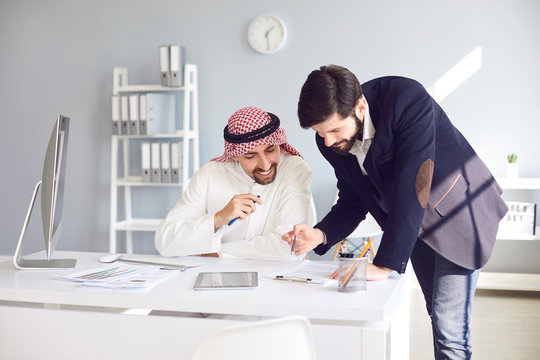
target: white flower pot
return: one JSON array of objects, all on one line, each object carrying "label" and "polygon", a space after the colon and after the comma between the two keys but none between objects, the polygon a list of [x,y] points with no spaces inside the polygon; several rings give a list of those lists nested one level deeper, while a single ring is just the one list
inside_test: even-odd
[{"label": "white flower pot", "polygon": [[507,163],[507,167],[506,170],[507,172],[506,177],[509,178],[518,178],[518,163]]}]

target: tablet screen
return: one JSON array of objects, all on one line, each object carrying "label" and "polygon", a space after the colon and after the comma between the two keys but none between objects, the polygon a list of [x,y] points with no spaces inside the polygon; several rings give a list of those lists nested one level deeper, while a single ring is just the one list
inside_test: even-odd
[{"label": "tablet screen", "polygon": [[258,285],[258,279],[257,272],[200,272],[195,282],[194,289],[197,290],[230,289],[255,289]]}]

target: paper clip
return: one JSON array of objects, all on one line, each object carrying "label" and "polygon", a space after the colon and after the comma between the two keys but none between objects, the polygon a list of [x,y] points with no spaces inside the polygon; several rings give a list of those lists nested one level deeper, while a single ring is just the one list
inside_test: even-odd
[{"label": "paper clip", "polygon": [[295,282],[308,283],[312,281],[312,279],[311,278],[301,279],[289,278],[285,278],[285,277],[281,275],[277,275],[275,278],[275,280],[279,280],[286,281]]}]

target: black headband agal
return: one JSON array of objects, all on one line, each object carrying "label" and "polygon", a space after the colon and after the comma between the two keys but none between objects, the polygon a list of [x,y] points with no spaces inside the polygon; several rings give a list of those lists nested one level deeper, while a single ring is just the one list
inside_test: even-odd
[{"label": "black headband agal", "polygon": [[228,126],[225,126],[224,131],[224,138],[227,142],[236,144],[241,143],[246,143],[258,140],[267,136],[271,134],[277,130],[280,125],[280,121],[278,117],[272,113],[268,113],[271,119],[270,123],[258,129],[248,133],[244,134],[231,134],[228,130]]}]

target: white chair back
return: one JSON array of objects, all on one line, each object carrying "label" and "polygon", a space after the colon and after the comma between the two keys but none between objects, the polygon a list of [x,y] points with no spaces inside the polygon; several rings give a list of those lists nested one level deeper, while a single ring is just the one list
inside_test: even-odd
[{"label": "white chair back", "polygon": [[209,335],[201,341],[190,358],[192,360],[216,360],[220,359],[243,360],[290,360],[311,360],[316,359],[311,326],[307,318],[300,316],[293,316],[274,319],[252,322],[244,324],[231,326],[217,331]]},{"label": "white chair back", "polygon": [[382,230],[376,221],[369,212],[366,217],[348,237],[349,238],[362,238],[373,237],[382,234]]}]

